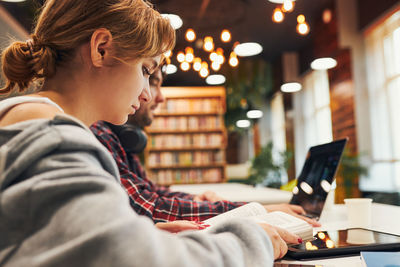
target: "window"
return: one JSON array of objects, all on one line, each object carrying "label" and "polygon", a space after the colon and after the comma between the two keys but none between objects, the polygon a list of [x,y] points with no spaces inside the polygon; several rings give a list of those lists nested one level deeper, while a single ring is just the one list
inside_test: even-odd
[{"label": "window", "polygon": [[370,179],[364,179],[360,189],[367,191],[398,191],[400,188],[400,118],[399,120],[400,109],[400,11],[399,10],[366,35],[366,54],[369,103],[371,119],[372,152],[371,150],[372,164],[370,170]]},{"label": "window", "polygon": [[[271,133],[272,141],[274,149],[273,152],[274,152],[273,156],[275,161],[277,162],[281,161],[280,153],[286,151],[286,144],[285,121],[285,115],[283,97],[282,93],[279,92],[275,94],[270,103],[271,115]],[[281,180],[282,184],[287,183],[288,179],[286,172],[281,172]]]},{"label": "window", "polygon": [[329,83],[326,71],[312,71],[303,77],[303,88],[300,92],[293,94],[294,116],[295,142],[295,154],[296,174],[299,174],[303,165],[309,147],[312,146],[332,141],[332,124],[330,106]]}]

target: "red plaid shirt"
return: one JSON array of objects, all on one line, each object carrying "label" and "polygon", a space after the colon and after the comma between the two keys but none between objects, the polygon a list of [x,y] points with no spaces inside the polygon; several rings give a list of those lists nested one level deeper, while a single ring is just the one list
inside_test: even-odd
[{"label": "red plaid shirt", "polygon": [[201,201],[202,202],[193,201],[193,195],[180,192],[172,192],[166,187],[159,186],[147,179],[146,175],[136,155],[128,155],[122,147],[118,138],[106,124],[100,121],[91,126],[92,131],[100,142],[109,150],[117,164],[120,174],[121,183],[129,196],[131,206],[139,214],[148,216],[155,222],[162,222],[178,220],[195,220],[202,221],[214,216],[245,204],[241,202],[219,201],[215,202]]}]

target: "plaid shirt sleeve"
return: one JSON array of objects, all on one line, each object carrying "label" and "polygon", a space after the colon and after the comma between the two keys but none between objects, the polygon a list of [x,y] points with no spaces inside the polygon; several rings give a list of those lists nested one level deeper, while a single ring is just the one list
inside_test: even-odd
[{"label": "plaid shirt sleeve", "polygon": [[130,159],[131,166],[129,166],[131,171],[132,171],[138,176],[149,182],[149,187],[160,196],[165,197],[176,197],[191,200],[193,200],[194,195],[182,192],[172,192],[169,188],[165,186],[161,186],[154,183],[149,179],[148,180],[147,175],[141,163],[139,158],[136,154],[132,153],[130,153],[126,156],[131,158]]},{"label": "plaid shirt sleeve", "polygon": [[214,216],[245,204],[242,202],[218,201],[213,203],[206,201],[198,202],[190,199],[173,196],[172,197],[160,196],[157,192],[152,190],[152,185],[149,180],[138,176],[129,169],[129,162],[127,156],[120,143],[118,138],[104,122],[98,122],[91,126],[92,131],[103,145],[109,150],[117,164],[119,169],[121,179],[121,183],[129,196],[131,206],[139,214],[150,217],[155,222],[162,222],[180,220],[195,220],[202,221]]}]

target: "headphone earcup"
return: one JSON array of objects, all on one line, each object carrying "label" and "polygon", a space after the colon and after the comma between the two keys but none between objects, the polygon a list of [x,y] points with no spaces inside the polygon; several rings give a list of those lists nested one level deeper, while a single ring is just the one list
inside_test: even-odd
[{"label": "headphone earcup", "polygon": [[138,127],[129,124],[119,125],[111,125],[109,124],[114,133],[117,135],[120,141],[122,146],[126,152],[131,153],[141,153],[145,148],[147,144],[147,136],[143,130]]}]

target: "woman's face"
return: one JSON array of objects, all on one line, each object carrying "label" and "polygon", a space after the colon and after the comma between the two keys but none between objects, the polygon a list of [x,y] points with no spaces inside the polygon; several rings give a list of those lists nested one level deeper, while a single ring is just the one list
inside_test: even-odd
[{"label": "woman's face", "polygon": [[150,92],[149,77],[160,63],[161,56],[157,56],[157,57],[137,59],[138,60],[127,61],[128,64],[122,63],[112,67],[110,67],[107,73],[107,80],[105,84],[99,86],[104,87],[104,89],[101,102],[105,105],[101,110],[102,110],[104,120],[114,124],[122,124],[126,122],[128,118],[128,115],[132,115],[139,109],[141,100],[147,102],[151,100],[152,97]]}]

